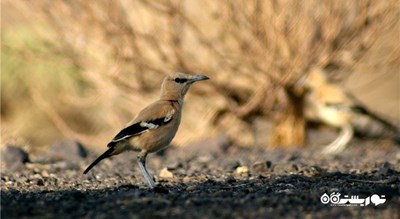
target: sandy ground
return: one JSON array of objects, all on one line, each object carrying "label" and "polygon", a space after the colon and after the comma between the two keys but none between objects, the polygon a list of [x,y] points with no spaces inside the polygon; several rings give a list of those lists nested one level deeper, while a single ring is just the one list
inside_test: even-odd
[{"label": "sandy ground", "polygon": [[[148,156],[148,167],[159,185],[154,190],[150,189],[143,183],[141,175],[135,161],[135,152],[129,152],[105,161],[96,166],[88,175],[82,175],[82,171],[97,156],[90,152],[88,157],[75,161],[50,161],[38,156],[20,169],[12,172],[3,167],[1,178],[1,218],[151,218],[156,217],[179,218],[386,218],[400,218],[400,147],[380,141],[369,141],[353,140],[349,148],[340,155],[332,157],[324,157],[320,155],[320,146],[290,151],[280,150],[269,151],[260,149],[210,148],[208,143],[204,142],[191,147],[176,149],[169,149],[163,154]],[[330,194],[338,191],[343,199],[345,195],[357,195],[363,199],[374,194],[385,195],[386,202],[377,206],[371,203],[367,206],[333,206],[321,203],[320,198],[325,193]],[[165,177],[173,178],[161,178],[160,173],[163,168],[169,169]]]}]

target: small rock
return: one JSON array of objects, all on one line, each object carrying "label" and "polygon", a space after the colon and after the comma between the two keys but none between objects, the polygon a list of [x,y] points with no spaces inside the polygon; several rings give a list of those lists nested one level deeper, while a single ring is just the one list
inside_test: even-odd
[{"label": "small rock", "polygon": [[167,164],[167,168],[170,170],[175,170],[179,168],[182,168],[183,166],[182,162],[178,161],[179,160],[176,160],[172,161],[173,162]]},{"label": "small rock", "polygon": [[258,162],[254,164],[253,163],[252,169],[256,172],[260,173],[263,172],[268,172],[266,171],[270,170],[271,166],[272,166],[272,162],[270,161],[266,161],[264,162]]},{"label": "small rock", "polygon": [[196,186],[191,185],[193,186],[189,186],[186,188],[187,189],[185,190],[190,192],[196,190]]},{"label": "small rock", "polygon": [[398,163],[399,161],[400,163],[400,152],[398,152],[395,157]]},{"label": "small rock", "polygon": [[41,175],[44,177],[49,177],[49,173],[46,171],[42,171]]},{"label": "small rock", "polygon": [[209,155],[205,155],[197,157],[197,161],[201,163],[209,163],[213,158]]},{"label": "small rock", "polygon": [[228,170],[234,170],[242,165],[241,164],[239,161],[232,161],[227,163],[223,166]]},{"label": "small rock", "polygon": [[236,172],[237,174],[241,174],[248,173],[249,172],[249,168],[246,166],[240,166],[236,168]]},{"label": "small rock", "polygon": [[173,176],[174,176],[172,172],[170,172],[167,168],[163,168],[160,172],[160,178],[173,178]]},{"label": "small rock", "polygon": [[208,179],[207,175],[203,174],[201,174],[196,177],[197,180],[202,182],[207,180]]},{"label": "small rock", "polygon": [[43,179],[39,178],[40,179],[35,179],[34,182],[34,184],[40,186],[44,186],[44,182]]},{"label": "small rock", "polygon": [[279,175],[284,174],[297,172],[299,168],[298,167],[297,165],[288,163],[283,163],[285,164],[278,164],[273,167],[273,171],[274,173]]},{"label": "small rock", "polygon": [[27,152],[20,148],[16,146],[13,146],[9,145],[4,148],[1,152],[1,158],[2,164],[3,162],[5,166],[8,171],[14,171],[18,170],[22,168],[26,162],[29,162],[29,156]]},{"label": "small rock", "polygon": [[392,172],[393,166],[393,165],[386,161],[386,162],[379,164],[378,165],[378,171],[375,173],[373,174],[376,176],[381,176],[386,175],[391,172]]},{"label": "small rock", "polygon": [[226,180],[227,183],[234,183],[238,181],[234,178],[234,177],[230,175],[230,176],[227,177]]},{"label": "small rock", "polygon": [[183,179],[183,183],[185,183],[185,184],[190,182],[191,180],[191,178],[189,176],[185,176]]},{"label": "small rock", "polygon": [[294,194],[295,192],[295,190],[289,189],[285,189],[281,190],[277,190],[276,193],[290,194]]},{"label": "small rock", "polygon": [[320,176],[323,172],[323,170],[318,166],[312,166],[308,167],[302,168],[302,170],[305,176]]},{"label": "small rock", "polygon": [[51,147],[49,151],[49,155],[53,160],[60,161],[62,160],[67,161],[73,163],[81,161],[81,160],[87,156],[87,152],[83,145],[76,141],[72,140],[61,140],[63,141],[58,141],[54,143]]}]

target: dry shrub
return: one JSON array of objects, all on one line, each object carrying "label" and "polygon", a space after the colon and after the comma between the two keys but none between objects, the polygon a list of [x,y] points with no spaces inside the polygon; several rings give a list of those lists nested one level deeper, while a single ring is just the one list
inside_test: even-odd
[{"label": "dry shrub", "polygon": [[[328,69],[332,72],[352,72],[355,65],[366,53],[383,32],[399,26],[399,5],[397,0],[379,1],[368,0],[360,1],[321,1],[317,0],[303,1],[263,1],[259,0],[217,1],[210,0],[200,1],[102,0],[94,1],[78,0],[74,1],[62,0],[13,1],[3,0],[2,6],[18,13],[20,22],[31,26],[29,30],[56,54],[61,56],[78,70],[73,82],[50,95],[47,84],[26,83],[25,87],[34,107],[42,111],[61,134],[69,138],[75,138],[89,144],[104,144],[128,120],[131,113],[136,112],[157,97],[160,84],[164,75],[176,71],[208,75],[212,80],[202,85],[195,85],[189,95],[182,127],[175,143],[182,144],[197,138],[210,137],[225,132],[237,145],[255,145],[253,126],[254,121],[268,117],[275,122],[269,142],[257,143],[262,145],[279,146],[302,145],[304,141],[304,121],[301,109],[301,94],[293,94],[290,88],[294,81],[314,66]],[[25,48],[16,48],[11,46],[10,50],[22,50]]]}]

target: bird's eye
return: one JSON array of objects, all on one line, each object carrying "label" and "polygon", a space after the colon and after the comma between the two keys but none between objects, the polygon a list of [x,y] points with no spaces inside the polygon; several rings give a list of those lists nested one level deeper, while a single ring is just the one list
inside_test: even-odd
[{"label": "bird's eye", "polygon": [[175,78],[174,81],[178,83],[184,83],[188,80],[186,79],[182,78],[184,79],[180,78]]}]

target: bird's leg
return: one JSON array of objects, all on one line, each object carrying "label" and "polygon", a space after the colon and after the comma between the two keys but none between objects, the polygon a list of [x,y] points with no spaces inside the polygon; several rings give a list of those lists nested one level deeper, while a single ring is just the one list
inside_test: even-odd
[{"label": "bird's leg", "polygon": [[330,144],[323,150],[323,154],[336,154],[344,150],[344,149],[353,136],[354,132],[352,126],[349,124],[346,125],[342,127],[340,132],[339,137]]},{"label": "bird's leg", "polygon": [[155,184],[152,178],[148,172],[146,168],[146,163],[147,151],[143,150],[137,155],[137,161],[141,171],[145,179],[145,180],[148,184],[150,188],[154,188],[155,186]]}]

